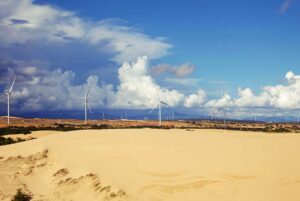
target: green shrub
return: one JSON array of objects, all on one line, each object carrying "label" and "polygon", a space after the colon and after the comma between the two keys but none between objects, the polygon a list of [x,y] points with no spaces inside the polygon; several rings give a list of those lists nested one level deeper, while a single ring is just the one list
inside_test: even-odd
[{"label": "green shrub", "polygon": [[31,196],[24,193],[23,193],[21,189],[18,189],[17,192],[13,198],[12,201],[29,201],[33,198]]},{"label": "green shrub", "polygon": [[95,125],[91,125],[91,129],[107,129],[111,128],[111,126],[107,124],[103,124],[97,125],[93,124]]},{"label": "green shrub", "polygon": [[14,140],[12,138],[8,138],[2,137],[0,135],[0,145],[5,145],[14,143]]},{"label": "green shrub", "polygon": [[278,132],[281,133],[282,132],[286,132],[287,133],[291,131],[287,128],[280,127],[282,128],[278,128],[274,129],[274,132]]},{"label": "green shrub", "polygon": [[0,146],[3,145],[13,144],[14,143],[26,141],[24,139],[18,138],[15,140],[9,137],[7,138],[0,136]]},{"label": "green shrub", "polygon": [[30,128],[31,127],[7,127],[5,128],[1,128],[0,131],[0,135],[16,134],[29,134],[31,133]]}]

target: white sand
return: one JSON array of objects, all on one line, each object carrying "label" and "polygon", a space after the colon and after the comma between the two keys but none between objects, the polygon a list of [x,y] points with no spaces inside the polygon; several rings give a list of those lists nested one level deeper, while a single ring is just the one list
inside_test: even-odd
[{"label": "white sand", "polygon": [[[104,200],[169,201],[214,201],[218,200],[227,201],[296,201],[300,200],[300,135],[294,134],[268,134],[248,132],[240,132],[216,130],[197,130],[193,131],[177,130],[137,129],[129,129],[125,130],[95,130],[60,133],[21,143],[0,147],[0,157],[4,157],[0,162],[0,200],[10,200],[18,187],[33,194],[33,200],[66,200],[81,201]],[[23,157],[15,157],[19,155]]]}]

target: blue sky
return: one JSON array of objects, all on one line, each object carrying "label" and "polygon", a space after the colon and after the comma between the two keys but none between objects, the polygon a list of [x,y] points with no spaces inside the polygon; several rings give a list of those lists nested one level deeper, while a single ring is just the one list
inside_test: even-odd
[{"label": "blue sky", "polygon": [[281,79],[288,70],[298,71],[300,64],[300,34],[299,17],[300,2],[295,0],[291,2],[289,8],[284,12],[279,12],[284,1],[280,0],[248,1],[233,0],[225,1],[221,0],[191,1],[161,1],[157,0],[145,1],[131,0],[127,1],[117,0],[92,0],[87,3],[77,0],[71,2],[58,0],[41,0],[36,3],[50,4],[75,11],[80,15],[95,20],[114,18],[122,20],[152,36],[161,36],[166,37],[168,42],[173,46],[169,55],[153,62],[167,62],[175,65],[189,61],[196,65],[197,69],[193,76],[209,80],[217,80],[230,82],[229,90],[234,90],[239,86],[251,87],[257,89],[262,86],[274,83]]},{"label": "blue sky", "polygon": [[[22,74],[16,89],[19,95],[18,106],[43,110],[41,106],[27,105],[22,100],[22,94],[28,98],[33,96],[38,105],[54,100],[43,94],[30,95],[31,89],[27,94],[21,83],[27,79],[45,80],[41,75],[55,74],[54,70],[61,69],[59,76],[67,76],[71,80],[67,87],[78,88],[91,84],[88,80],[90,76],[97,76],[94,81],[102,94],[98,107],[104,107],[107,102],[111,101],[115,103],[107,107],[123,108],[120,98],[128,102],[128,97],[124,98],[122,94],[129,90],[137,99],[133,101],[136,105],[144,101],[137,98],[144,95],[137,91],[130,91],[135,87],[124,78],[122,83],[121,77],[131,77],[135,72],[134,63],[138,57],[148,56],[144,67],[149,74],[138,74],[146,80],[153,79],[149,86],[156,86],[166,99],[175,105],[182,105],[187,107],[218,106],[226,104],[234,106],[255,106],[300,107],[300,99],[290,104],[285,101],[286,97],[294,97],[297,90],[300,65],[300,27],[299,21],[300,0],[271,0],[257,1],[235,0],[207,0],[167,1],[150,0],[141,2],[137,0],[92,0],[85,2],[78,0],[69,1],[55,0],[12,0],[13,4],[6,0],[1,3],[3,13],[0,17],[2,31],[1,36],[11,36],[0,39],[0,48],[2,52],[0,69],[2,73],[0,87],[4,90],[8,83],[11,72],[4,72],[9,67],[17,74]],[[119,69],[125,69],[124,62],[132,62],[132,69],[121,74]],[[22,72],[29,67],[37,68],[34,75]],[[81,104],[72,102],[65,108],[76,109]],[[247,97],[253,99],[255,104],[246,103]],[[45,97],[39,103],[36,98],[41,96]],[[75,77],[65,75],[69,70]],[[147,106],[153,105],[155,101],[151,100]],[[171,94],[172,90],[176,91],[177,95]],[[32,14],[25,14],[32,9]],[[286,74],[292,72],[288,79]]]}]

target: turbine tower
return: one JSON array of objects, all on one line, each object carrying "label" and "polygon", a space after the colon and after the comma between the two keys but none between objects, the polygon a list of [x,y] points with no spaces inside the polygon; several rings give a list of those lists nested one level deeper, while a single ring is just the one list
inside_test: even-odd
[{"label": "turbine tower", "polygon": [[227,116],[226,111],[227,107],[226,103],[223,108],[224,112],[224,130],[226,126],[226,120]]},{"label": "turbine tower", "polygon": [[12,83],[11,86],[7,92],[4,93],[7,95],[7,123],[10,124],[10,100],[12,92],[13,87],[16,79],[16,75],[15,75]]},{"label": "turbine tower", "polygon": [[159,101],[158,106],[159,110],[158,114],[159,122],[159,126],[163,125],[162,124],[162,113],[161,104],[163,104],[169,106],[166,102],[163,102],[160,98],[159,93],[157,88],[156,86],[157,96]]},{"label": "turbine tower", "polygon": [[162,104],[168,106],[170,105],[160,99],[159,93],[157,88],[156,88],[158,100],[158,104],[153,107],[150,112],[149,112],[145,118],[146,120],[148,115],[149,116],[151,113],[152,113],[154,109],[158,108],[158,114],[159,126],[163,125],[162,124],[162,111],[161,106]]},{"label": "turbine tower", "polygon": [[88,102],[90,102],[88,100],[88,96],[90,92],[91,88],[92,87],[89,87],[84,97],[83,96],[85,108],[85,124],[87,124],[88,117],[87,116],[87,110],[88,108],[91,113],[91,109],[90,106]]},{"label": "turbine tower", "polygon": [[225,130],[226,125],[227,111],[227,104],[225,104],[225,105],[217,110],[216,115],[216,116],[222,111],[224,116],[223,117],[223,126]]}]

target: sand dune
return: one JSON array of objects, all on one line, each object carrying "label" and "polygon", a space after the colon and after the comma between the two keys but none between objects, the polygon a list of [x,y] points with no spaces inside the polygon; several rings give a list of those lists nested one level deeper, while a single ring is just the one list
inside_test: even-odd
[{"label": "sand dune", "polygon": [[7,137],[9,137],[13,139],[17,139],[18,138],[27,140],[32,139],[44,137],[50,135],[59,133],[59,131],[43,130],[41,131],[33,131],[29,134],[16,134],[4,135],[3,137],[9,138]]},{"label": "sand dune", "polygon": [[247,201],[265,201],[300,200],[300,137],[296,134],[270,134],[216,130],[197,130],[193,131],[177,130],[139,129],[129,129],[125,130],[98,130],[76,131],[55,134],[26,142],[0,147],[0,200],[10,200],[18,187],[33,195],[33,200],[56,200],[90,201],[94,200],[155,201],[197,201],[201,200],[210,201],[214,200]]}]

